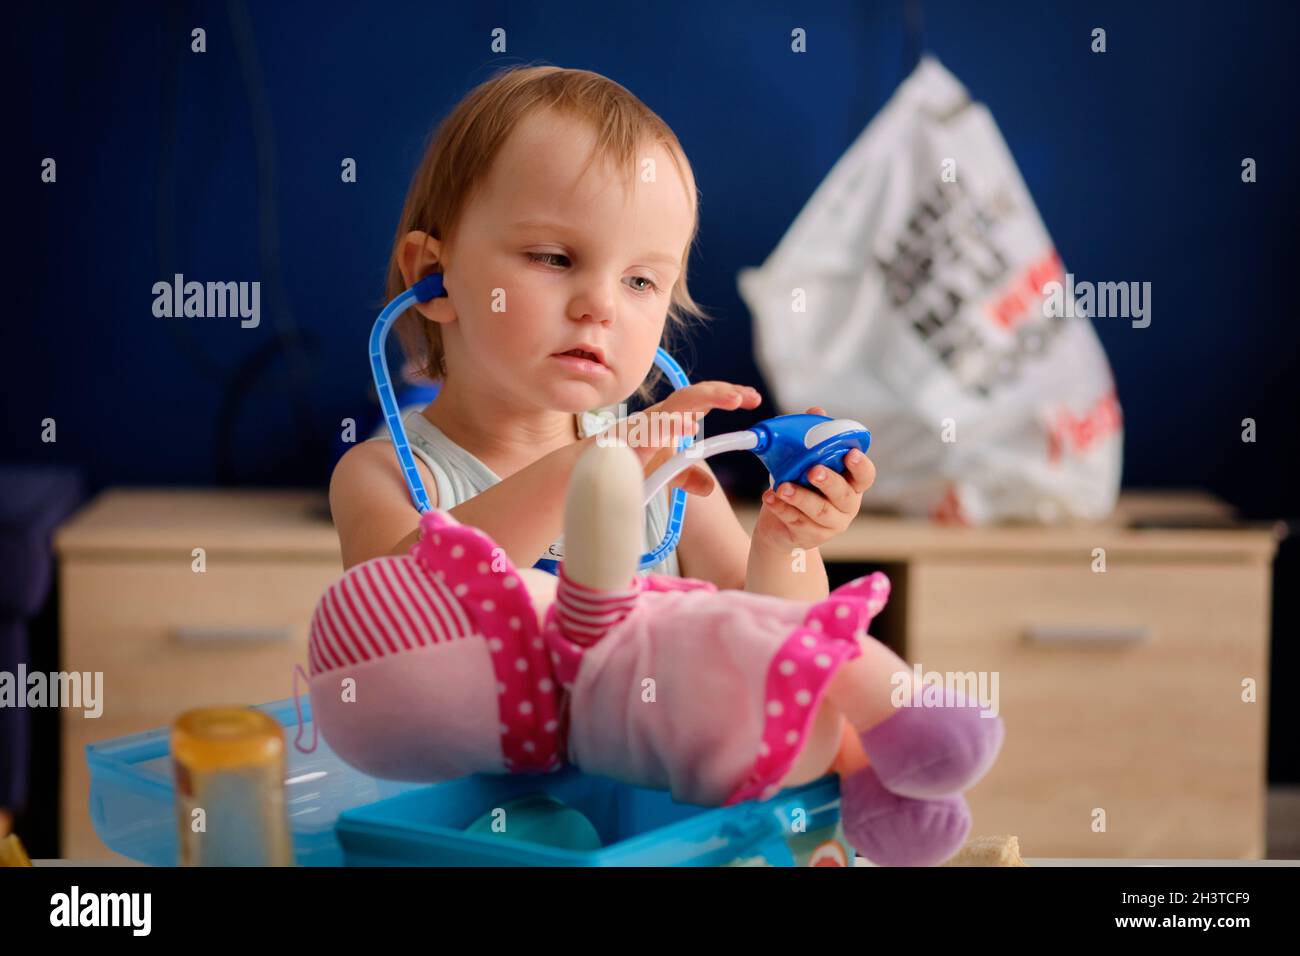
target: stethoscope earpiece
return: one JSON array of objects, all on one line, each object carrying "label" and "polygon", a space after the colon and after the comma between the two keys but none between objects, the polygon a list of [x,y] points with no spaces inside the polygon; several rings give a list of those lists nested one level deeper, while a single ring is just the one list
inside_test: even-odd
[{"label": "stethoscope earpiece", "polygon": [[436,272],[425,277],[413,285],[410,290],[415,296],[416,301],[423,303],[437,297],[445,297],[447,293],[445,287],[442,273]]}]

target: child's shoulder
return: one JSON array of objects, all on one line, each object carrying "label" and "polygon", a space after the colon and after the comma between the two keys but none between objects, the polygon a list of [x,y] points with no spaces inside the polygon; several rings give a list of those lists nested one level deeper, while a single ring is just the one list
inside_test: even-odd
[{"label": "child's shoulder", "polygon": [[[329,485],[329,501],[332,518],[338,534],[345,567],[379,554],[388,553],[393,543],[403,540],[416,526],[416,515],[404,477],[390,443],[378,441],[364,441],[349,449],[334,466]],[[433,507],[438,504],[436,483],[425,465],[417,459],[416,465]]]},{"label": "child's shoulder", "polygon": [[[393,500],[409,511],[411,506],[410,493],[399,462],[390,442],[369,440],[358,443],[347,451],[334,466],[330,481],[331,505],[337,499],[345,503],[358,499],[368,501]],[[432,506],[437,506],[437,486],[427,465],[416,456],[415,463]]]}]

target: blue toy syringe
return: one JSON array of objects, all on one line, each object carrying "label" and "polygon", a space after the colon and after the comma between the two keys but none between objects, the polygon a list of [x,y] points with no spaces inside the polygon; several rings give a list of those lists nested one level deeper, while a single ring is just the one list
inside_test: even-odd
[{"label": "blue toy syringe", "polygon": [[[871,439],[870,432],[859,422],[806,413],[778,416],[743,430],[715,436],[695,444],[692,436],[682,436],[677,443],[678,453],[647,478],[644,498],[646,505],[679,473],[700,460],[732,450],[752,450],[767,467],[773,487],[788,481],[812,487],[805,476],[815,464],[842,472],[844,455],[855,448],[867,452]],[[370,339],[370,364],[381,408],[404,478],[418,512],[423,513],[431,507],[408,442],[387,366],[385,344],[393,321],[410,305],[446,295],[441,273],[432,273],[392,300],[381,312],[373,326]],[[671,494],[669,518],[664,538],[657,547],[643,555],[638,566],[643,570],[658,563],[677,546],[681,534],[687,493],[676,487]],[[678,363],[662,347],[656,351],[655,365],[664,372],[676,391],[690,382]],[[553,563],[545,558],[536,565],[553,571]]]}]

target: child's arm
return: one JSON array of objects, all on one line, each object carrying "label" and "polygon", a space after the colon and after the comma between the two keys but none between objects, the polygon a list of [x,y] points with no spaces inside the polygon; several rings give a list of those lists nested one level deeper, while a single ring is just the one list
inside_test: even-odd
[{"label": "child's arm", "polygon": [[[419,514],[413,507],[391,443],[368,440],[349,450],[335,467],[330,486],[331,511],[340,539],[344,569],[378,556],[407,553],[419,538]],[[448,511],[457,521],[479,528],[501,546],[516,567],[531,567],[562,532],[565,495],[573,468],[583,451],[600,436],[591,436],[554,451]],[[655,444],[633,449],[644,467],[650,468],[660,458],[670,455],[678,436],[697,433],[700,418],[711,409],[731,410],[758,405],[760,398],[755,390],[725,382],[703,381],[677,391],[639,415],[657,412],[672,413],[647,432]],[[709,481],[696,464],[670,482],[693,495],[708,488]],[[435,483],[425,464],[415,460],[432,506],[437,507]],[[629,435],[635,437],[639,430],[629,427]]]},{"label": "child's arm", "polygon": [[[746,555],[749,549],[749,538],[736,517],[729,502],[708,465],[701,461],[698,467],[708,475],[714,484],[709,493],[688,496],[681,535],[676,552],[681,576],[712,582],[720,589],[744,589],[746,576]],[[664,494],[671,496],[671,489],[666,489]]]},{"label": "child's arm", "polygon": [[755,535],[750,544],[745,581],[745,591],[768,594],[795,600],[816,601],[825,599],[829,592],[828,578],[819,549],[815,547],[801,549],[777,545],[761,535]]},{"label": "child's arm", "polygon": [[[385,441],[365,441],[343,454],[330,478],[330,509],[343,553],[343,570],[384,554],[406,554],[420,537],[420,516],[413,505],[391,444]],[[590,436],[548,454],[447,511],[462,524],[473,525],[500,545],[516,567],[530,567],[564,531],[564,493],[577,460],[599,436]],[[745,399],[740,387],[722,382],[700,382],[672,394],[653,410],[702,413],[713,407],[731,408],[758,401],[758,392]],[[679,436],[698,432],[698,421],[678,414],[650,432],[652,438],[668,445],[633,448],[643,466],[671,450]],[[696,466],[676,476],[671,484],[692,493],[706,483]],[[437,487],[425,463],[415,460],[432,507],[438,507]]]},{"label": "child's arm", "polygon": [[[330,508],[339,535],[344,569],[381,555],[407,553],[419,538],[419,515],[412,504],[391,443],[369,440],[348,451],[336,466],[330,482]],[[570,474],[579,456],[595,440],[594,436],[556,450],[448,511],[459,522],[479,528],[501,546],[517,567],[530,567],[559,535],[562,529],[564,496]],[[427,467],[417,459],[417,466],[433,507],[438,506],[435,484]]]},{"label": "child's arm", "polygon": [[[693,495],[688,498],[685,519],[677,553],[682,576],[710,581],[721,589],[739,589],[797,600],[820,600],[828,595],[828,580],[820,554],[816,548],[808,549],[801,556],[792,549],[766,544],[762,535],[751,542],[717,483],[708,495]],[[700,467],[707,471],[707,465],[701,463]]]}]

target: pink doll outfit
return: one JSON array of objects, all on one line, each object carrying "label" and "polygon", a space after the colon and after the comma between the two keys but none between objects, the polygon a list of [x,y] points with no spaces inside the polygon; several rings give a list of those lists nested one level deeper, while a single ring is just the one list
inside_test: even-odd
[{"label": "pink doll outfit", "polygon": [[379,777],[424,781],[453,779],[473,773],[548,772],[569,764],[634,785],[666,789],[682,802],[714,806],[773,795],[805,744],[819,705],[839,666],[861,654],[858,640],[888,598],[889,582],[878,573],[848,583],[818,602],[800,602],[737,591],[718,591],[712,583],[653,574],[636,577],[618,592],[583,588],[560,571],[555,600],[539,628],[537,611],[513,566],[488,536],[436,509],[421,516],[422,536],[409,555],[380,557],[354,567],[326,591],[313,616],[309,638],[310,682],[314,719],[331,747],[347,762]]},{"label": "pink doll outfit", "polygon": [[856,638],[883,604],[888,586],[881,575],[845,586],[823,602],[808,604],[738,591],[721,592],[706,582],[646,577],[621,594],[590,590],[569,580],[562,572],[554,605],[549,609],[544,634],[559,681],[568,693],[571,717],[567,743],[570,760],[579,766],[643,786],[667,789],[682,802],[719,806],[773,795],[803,747],[819,704],[839,665],[861,654]]}]

